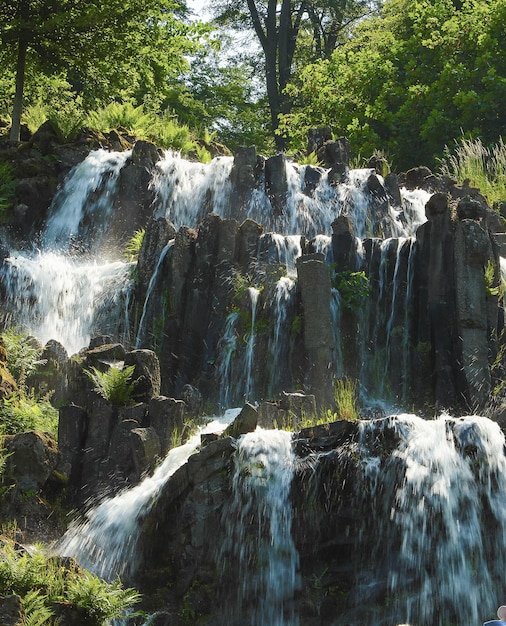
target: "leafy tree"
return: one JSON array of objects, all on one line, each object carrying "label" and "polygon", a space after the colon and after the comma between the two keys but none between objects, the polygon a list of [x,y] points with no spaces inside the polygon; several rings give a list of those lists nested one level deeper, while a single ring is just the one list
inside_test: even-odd
[{"label": "leafy tree", "polygon": [[280,115],[289,113],[291,109],[291,100],[285,89],[293,76],[298,52],[303,48],[306,53],[299,56],[314,59],[320,56],[328,56],[335,48],[341,35],[349,24],[369,11],[372,3],[365,0],[283,0],[279,2],[272,0],[216,0],[212,3],[216,12],[218,23],[229,25],[236,29],[253,29],[260,45],[263,54],[265,77],[265,85],[270,113],[271,128],[275,135],[276,147],[281,150],[286,149],[286,138],[278,130]]},{"label": "leafy tree", "polygon": [[185,26],[175,13],[182,8],[178,0],[110,0],[106,3],[93,0],[0,0],[0,37],[2,44],[0,59],[5,67],[10,67],[15,75],[15,92],[12,113],[11,138],[18,140],[26,74],[30,72],[51,76],[63,71],[74,91],[82,95],[86,104],[111,95],[133,94],[136,89],[144,92],[164,86],[168,76],[178,74],[186,65],[184,55],[196,47],[190,35],[196,32],[193,27]]},{"label": "leafy tree", "polygon": [[488,145],[496,143],[505,130],[506,112],[501,105],[506,96],[506,58],[502,52],[506,43],[506,3],[502,0],[464,0],[460,2],[448,0],[386,0],[381,15],[364,20],[347,43],[335,51],[330,59],[322,60],[303,68],[298,85],[293,84],[287,89],[295,102],[293,109],[282,121],[282,129],[294,138],[294,147],[300,148],[303,144],[308,126],[329,125],[335,133],[347,135],[355,149],[363,154],[371,154],[376,147],[382,149],[404,167],[425,164],[432,166],[445,147],[460,135],[479,137]]}]

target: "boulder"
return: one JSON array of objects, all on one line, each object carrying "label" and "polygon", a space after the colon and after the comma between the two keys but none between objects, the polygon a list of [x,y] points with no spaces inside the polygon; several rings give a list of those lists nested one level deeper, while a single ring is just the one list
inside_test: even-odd
[{"label": "boulder", "polygon": [[55,440],[48,435],[32,431],[28,431],[13,436],[7,439],[6,450],[8,455],[7,464],[7,475],[13,479],[20,490],[24,492],[38,492],[45,484],[57,466],[60,458],[58,447]]},{"label": "boulder", "polygon": [[15,594],[11,594],[4,597],[0,597],[0,626],[20,626],[21,624],[25,624],[25,613],[22,598]]},{"label": "boulder", "polygon": [[135,366],[132,378],[135,382],[134,396],[138,402],[149,402],[152,398],[160,395],[160,385],[161,385],[159,361],[155,353],[151,350],[144,349],[140,350],[134,350],[126,354],[124,361],[124,366]]},{"label": "boulder", "polygon": [[160,453],[163,458],[172,446],[173,436],[178,433],[182,435],[184,427],[184,418],[186,405],[184,401],[162,396],[158,396],[151,399],[148,406],[148,410],[149,424],[157,433],[160,443]]},{"label": "boulder", "polygon": [[252,404],[247,403],[232,423],[225,430],[223,434],[224,437],[232,437],[236,438],[242,435],[255,430],[258,422],[258,414],[256,409]]},{"label": "boulder", "polygon": [[146,428],[134,428],[130,431],[134,465],[136,473],[139,478],[154,468],[156,462],[160,457],[161,448],[160,441],[156,432],[151,426]]}]

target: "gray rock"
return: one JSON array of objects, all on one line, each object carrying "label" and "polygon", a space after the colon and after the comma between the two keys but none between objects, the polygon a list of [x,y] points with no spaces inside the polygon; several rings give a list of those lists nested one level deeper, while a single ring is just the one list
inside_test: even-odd
[{"label": "gray rock", "polygon": [[7,464],[7,474],[13,479],[20,490],[27,492],[38,491],[46,482],[58,465],[60,455],[56,442],[48,435],[32,431],[28,431],[14,436],[7,441],[6,447],[8,455]]},{"label": "gray rock", "polygon": [[145,474],[153,469],[156,462],[160,457],[160,442],[156,431],[151,427],[145,428],[135,428],[131,430],[131,442],[135,469],[137,476],[141,477]]}]

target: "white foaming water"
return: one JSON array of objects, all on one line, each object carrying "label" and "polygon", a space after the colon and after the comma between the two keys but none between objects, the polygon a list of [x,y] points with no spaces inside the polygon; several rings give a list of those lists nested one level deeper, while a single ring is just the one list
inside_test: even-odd
[{"label": "white foaming water", "polygon": [[432,194],[422,189],[408,190],[404,187],[400,189],[404,212],[403,213],[406,223],[406,228],[404,233],[398,233],[401,234],[405,234],[405,236],[413,236],[419,226],[427,221],[425,213],[425,206]]},{"label": "white foaming water", "polygon": [[56,552],[61,555],[74,557],[81,566],[107,580],[112,580],[120,576],[132,576],[139,565],[139,558],[136,551],[141,518],[148,513],[160,491],[170,478],[188,459],[200,444],[200,434],[222,432],[237,416],[241,409],[230,409],[222,416],[214,419],[207,424],[185,444],[171,450],[152,476],[148,476],[138,485],[104,501],[96,507],[87,512],[85,518],[71,524],[56,548]]},{"label": "white foaming water", "polygon": [[131,151],[117,152],[111,152],[101,149],[90,153],[82,162],[73,169],[67,178],[63,187],[56,195],[51,206],[48,219],[41,237],[42,247],[46,249],[57,250],[66,250],[69,245],[83,238],[87,238],[89,244],[88,231],[93,230],[95,245],[105,230],[104,226],[111,213],[112,205],[112,198],[120,171],[131,155]]},{"label": "white foaming water", "polygon": [[[354,226],[356,235],[360,238],[371,236],[374,217],[370,215],[371,195],[367,187],[367,180],[374,170],[368,169],[354,169],[349,171],[348,180],[335,186],[329,184],[328,173],[323,169],[321,179],[311,193],[307,194],[305,178],[307,166],[286,162],[285,169],[287,184],[286,200],[280,211],[274,211],[271,202],[262,188],[252,189],[246,203],[246,216],[262,224],[266,230],[285,235],[305,235],[308,239],[320,234],[332,233],[331,223],[342,213],[350,216]],[[178,229],[183,224],[194,228],[206,213],[212,212],[223,218],[237,217],[236,199],[231,196],[232,188],[229,177],[234,160],[230,157],[218,157],[209,164],[192,163],[171,152],[167,152],[164,159],[157,164],[157,175],[153,178],[152,185],[156,198],[156,215],[168,217]],[[418,224],[426,220],[423,211],[425,192],[405,192],[404,206],[399,211],[391,209],[389,215],[392,234],[400,236],[411,236]]]},{"label": "white foaming water", "polygon": [[[504,437],[498,424],[482,417],[453,418],[445,416],[429,421],[405,414],[383,420],[383,424],[390,432],[386,438],[392,442],[392,429],[398,441],[392,453],[387,458],[371,454],[367,443],[378,436],[378,422],[363,422],[360,456],[364,479],[356,491],[371,503],[368,507],[374,514],[364,521],[362,539],[365,543],[364,573],[357,576],[368,580],[364,601],[372,588],[384,577],[390,597],[384,601],[384,623],[391,623],[393,618],[422,626],[433,626],[479,624],[488,607],[500,605],[504,600],[504,564],[506,560],[506,462],[504,451]],[[380,539],[371,547],[367,540],[371,532]]]},{"label": "white foaming water", "polygon": [[[278,233],[267,233],[262,235],[259,240],[259,258],[270,263],[277,263],[285,266],[287,275],[293,277],[296,275],[296,259],[302,255],[301,239],[300,235],[282,235]],[[262,259],[262,254],[266,258]]]},{"label": "white foaming water", "polygon": [[157,207],[155,215],[168,218],[178,230],[183,225],[195,227],[205,214],[212,211],[221,217],[231,217],[226,213],[229,205],[231,184],[229,176],[233,163],[233,157],[220,157],[213,159],[210,164],[195,163],[184,160],[178,154],[168,151],[164,159],[157,164],[157,172],[152,181],[151,186],[155,193]]},{"label": "white foaming water", "polygon": [[[236,602],[230,605],[231,612],[237,620],[229,623],[246,623],[250,626],[295,626],[299,623],[292,606],[294,595],[299,583],[298,576],[299,557],[291,535],[292,513],[289,497],[294,468],[294,455],[291,443],[292,436],[290,432],[258,429],[254,432],[248,433],[239,439],[237,451],[234,457],[233,500],[225,512],[226,540],[218,557],[222,567],[227,568],[228,563],[238,568],[237,593]],[[249,615],[245,616],[246,607],[251,607]]]},{"label": "white foaming water", "polygon": [[[120,262],[106,262],[100,263],[90,260],[77,259],[53,252],[46,252],[30,256],[19,254],[6,259],[0,270],[0,279],[6,291],[6,306],[10,318],[15,325],[34,335],[44,343],[51,339],[57,339],[72,355],[88,343],[101,314],[118,324],[130,284],[132,264]],[[100,326],[100,332],[119,330]]]},{"label": "white foaming water", "polygon": [[258,301],[260,293],[259,290],[253,287],[249,287],[247,291],[250,297],[251,305],[251,326],[248,333],[245,355],[245,400],[247,401],[252,399],[254,388],[254,373],[253,369],[256,338],[256,326],[255,328]]},{"label": "white foaming water", "polygon": [[290,329],[288,325],[288,315],[291,310],[294,301],[296,284],[290,277],[281,277],[276,284],[274,296],[275,303],[274,308],[274,322],[273,341],[270,343],[269,348],[271,359],[271,372],[269,386],[271,394],[278,392],[278,385],[281,379],[283,373],[283,364],[288,362],[289,342]]},{"label": "white foaming water", "polygon": [[227,316],[224,333],[219,343],[218,376],[220,383],[220,403],[222,407],[229,406],[234,393],[232,375],[232,365],[237,346],[236,325],[239,318],[239,312],[233,311]]},{"label": "white foaming water", "polygon": [[[57,193],[49,210],[49,217],[41,237],[41,249],[33,253],[15,253],[2,264],[1,276],[6,292],[6,320],[32,334],[44,343],[51,339],[59,341],[71,355],[88,344],[93,332],[118,336],[131,286],[131,263],[102,259],[97,251],[111,215],[114,195],[120,171],[130,156],[132,151],[118,152],[96,150],[70,172],[61,190]],[[77,250],[95,251],[95,257],[70,255],[68,251]]]}]

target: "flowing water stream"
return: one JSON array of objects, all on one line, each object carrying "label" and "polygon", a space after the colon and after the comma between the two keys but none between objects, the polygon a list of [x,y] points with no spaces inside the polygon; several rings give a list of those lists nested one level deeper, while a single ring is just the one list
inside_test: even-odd
[{"label": "flowing water stream", "polygon": [[[403,621],[414,626],[466,626],[479,623],[485,606],[504,602],[503,567],[506,557],[506,471],[503,436],[498,427],[484,418],[443,418],[429,421],[402,414],[382,421],[361,422],[356,457],[361,469],[361,481],[353,486],[355,499],[365,512],[355,548],[360,563],[355,572],[355,593],[347,611],[328,623],[394,625]],[[305,166],[287,165],[288,194],[284,215],[274,215],[267,195],[256,188],[248,199],[245,213],[265,226],[257,257],[284,267],[286,274],[274,286],[272,337],[268,352],[272,391],[280,380],[289,349],[297,258],[302,254],[301,233],[332,263],[331,226],[338,214],[350,215],[358,239],[357,268],[371,273],[373,252],[381,259],[374,276],[376,299],[359,320],[360,336],[377,347],[378,363],[362,360],[362,383],[380,396],[386,392],[385,365],[398,360],[408,372],[407,350],[415,250],[413,233],[425,219],[423,208],[429,194],[402,190],[404,209],[388,207],[388,220],[395,239],[373,240],[367,257],[361,239],[373,236],[367,181],[372,170],[352,170],[348,182],[333,188],[324,174],[311,195],[305,188]],[[55,199],[37,251],[13,251],[2,265],[0,280],[5,290],[6,318],[43,340],[58,339],[72,354],[87,345],[94,332],[108,333],[119,339],[128,332],[127,305],[131,287],[131,264],[108,259],[100,253],[100,242],[112,209],[118,176],[130,153],[94,152],[73,171]],[[219,559],[233,561],[238,574],[228,623],[249,626],[297,626],[301,621],[294,602],[300,587],[300,562],[293,536],[290,495],[296,464],[290,433],[259,430],[239,438],[234,459],[231,497],[224,520],[227,538],[218,550]],[[82,565],[108,579],[131,575],[138,566],[136,550],[139,524],[162,488],[170,487],[170,478],[198,446],[198,436],[184,446],[172,450],[154,474],[137,486],[90,509],[84,519],[71,526],[58,551],[76,556]],[[225,157],[206,165],[191,163],[167,152],[152,182],[155,215],[168,217],[178,228],[183,225],[194,227],[208,211],[231,218],[232,207],[230,175],[233,160]],[[217,364],[222,406],[256,398],[255,376],[260,289],[248,288],[243,311],[229,311],[223,327]],[[163,263],[173,243],[163,249],[148,287],[136,333],[136,347],[142,347],[148,332],[149,312]],[[341,297],[334,289],[332,308],[336,345],[340,346]],[[387,456],[373,443],[384,439],[394,430],[396,444]],[[208,432],[223,428],[237,413],[227,412],[223,421],[210,423]],[[343,373],[342,351],[338,349],[333,371]],[[238,339],[236,331],[241,322],[247,326],[244,336]],[[408,374],[402,390],[407,398]],[[358,349],[366,352],[365,342]]]}]

